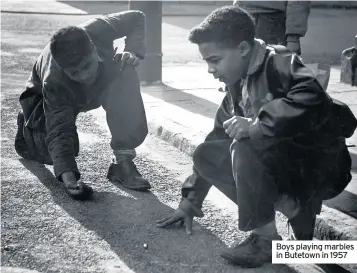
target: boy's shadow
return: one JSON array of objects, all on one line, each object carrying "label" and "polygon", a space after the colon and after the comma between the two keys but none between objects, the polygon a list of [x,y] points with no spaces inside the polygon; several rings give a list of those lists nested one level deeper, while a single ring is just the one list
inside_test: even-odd
[{"label": "boy's shadow", "polygon": [[[119,195],[113,192],[95,192],[92,200],[83,202],[74,200],[68,196],[64,189],[64,187],[44,165],[31,161],[20,159],[23,166],[36,176],[43,185],[51,192],[54,202],[62,208],[85,228],[93,231],[110,245],[113,252],[131,269],[136,272],[237,272],[237,267],[231,266],[224,262],[219,256],[220,250],[226,245],[210,231],[197,223],[194,223],[193,236],[186,236],[184,228],[159,229],[155,225],[155,221],[173,213],[172,208],[160,202],[154,194],[150,192],[143,193],[141,192],[127,191],[118,186],[123,195]],[[257,269],[238,269],[243,272],[263,272],[267,271],[292,273],[296,271],[292,268],[282,265],[266,265]],[[148,244],[148,249],[143,248],[143,244]]]}]

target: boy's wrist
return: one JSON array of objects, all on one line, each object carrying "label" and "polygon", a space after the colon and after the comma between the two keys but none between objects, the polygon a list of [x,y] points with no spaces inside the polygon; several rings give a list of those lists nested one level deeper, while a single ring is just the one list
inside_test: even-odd
[{"label": "boy's wrist", "polygon": [[259,121],[259,120],[257,117],[254,121],[250,122],[249,127],[248,134],[250,139],[254,140],[255,139],[262,139],[264,136],[260,128]]},{"label": "boy's wrist", "polygon": [[203,217],[203,213],[201,209],[196,206],[186,198],[182,198],[180,204],[179,203],[179,208],[188,213],[191,215],[195,216],[200,218]]},{"label": "boy's wrist", "polygon": [[286,39],[287,42],[293,42],[298,43],[300,40],[300,36],[296,34],[287,34]]}]

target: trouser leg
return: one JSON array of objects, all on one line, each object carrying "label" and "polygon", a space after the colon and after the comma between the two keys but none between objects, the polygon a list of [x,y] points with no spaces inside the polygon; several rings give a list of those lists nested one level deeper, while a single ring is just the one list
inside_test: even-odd
[{"label": "trouser leg", "polygon": [[286,41],[285,30],[285,24],[286,18],[284,12],[275,12],[271,13],[263,13],[255,14],[254,16],[256,23],[256,29],[255,27],[256,34],[256,38],[261,39],[268,44],[276,44],[276,45],[280,44],[285,45]]},{"label": "trouser leg", "polygon": [[148,130],[146,116],[143,101],[140,90],[140,83],[135,68],[128,65],[124,67],[122,72],[110,85],[108,89],[105,93],[105,98],[102,105],[106,112],[106,118],[112,137],[111,142],[111,146],[117,159],[121,157],[121,156],[135,158],[135,148],[142,144],[148,134]]},{"label": "trouser leg", "polygon": [[233,176],[236,184],[238,211],[239,209],[239,229],[243,231],[249,231],[262,226],[274,220],[275,216],[275,211],[274,204],[279,200],[279,193],[276,184],[275,178],[273,174],[262,158],[262,153],[268,150],[275,143],[272,141],[258,141],[245,140],[241,141],[234,141],[231,146]]}]

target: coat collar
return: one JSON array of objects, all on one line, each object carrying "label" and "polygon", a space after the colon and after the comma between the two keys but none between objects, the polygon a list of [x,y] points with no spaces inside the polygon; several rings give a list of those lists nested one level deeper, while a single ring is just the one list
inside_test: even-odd
[{"label": "coat collar", "polygon": [[264,41],[259,39],[255,39],[254,42],[253,51],[248,68],[247,76],[254,74],[260,67],[264,62],[267,48],[267,46],[264,42]]}]

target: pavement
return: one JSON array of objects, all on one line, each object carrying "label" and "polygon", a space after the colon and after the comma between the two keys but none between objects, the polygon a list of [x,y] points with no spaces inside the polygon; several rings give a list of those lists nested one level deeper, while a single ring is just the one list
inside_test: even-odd
[{"label": "pavement", "polygon": [[[205,64],[201,61],[195,47],[184,42],[188,26],[184,27],[178,25],[174,18],[166,18],[163,27],[163,33],[176,33],[172,36],[166,35],[163,41],[164,62],[163,69],[163,83],[154,85],[143,85],[142,90],[149,126],[150,134],[159,137],[190,156],[197,145],[201,143],[213,127],[213,120],[215,112],[222,99],[224,94],[217,91],[221,84],[215,80],[207,73]],[[351,147],[350,151],[353,159],[353,179],[342,195],[325,203],[321,214],[318,218],[315,233],[315,238],[323,240],[357,240],[357,219],[350,216],[357,212],[357,148]],[[339,66],[333,66],[331,72],[331,76],[328,88],[330,95],[348,104],[357,117],[357,87],[352,87],[339,82]],[[92,112],[98,119],[98,125],[106,127],[103,108]],[[347,142],[352,145],[357,145],[357,131]],[[17,4],[23,8],[23,5],[32,5],[27,1],[11,1],[13,5]],[[191,56],[176,56],[169,54],[173,52],[188,52]],[[357,272],[357,265],[344,265],[344,267],[353,272]],[[37,40],[30,40],[38,47],[41,43]],[[9,53],[2,48],[2,57]],[[73,7],[67,11],[62,11],[67,14],[73,11]],[[37,51],[33,52],[29,45],[28,52],[37,54]],[[54,1],[50,1],[45,5],[40,5],[43,9],[50,3]],[[4,38],[9,39],[9,33],[5,33]],[[6,1],[2,1],[2,12],[4,7]],[[78,15],[81,13],[77,11],[71,15]],[[60,7],[56,6],[57,13]],[[193,18],[193,22],[198,21]],[[181,23],[185,25],[186,21]]]}]

